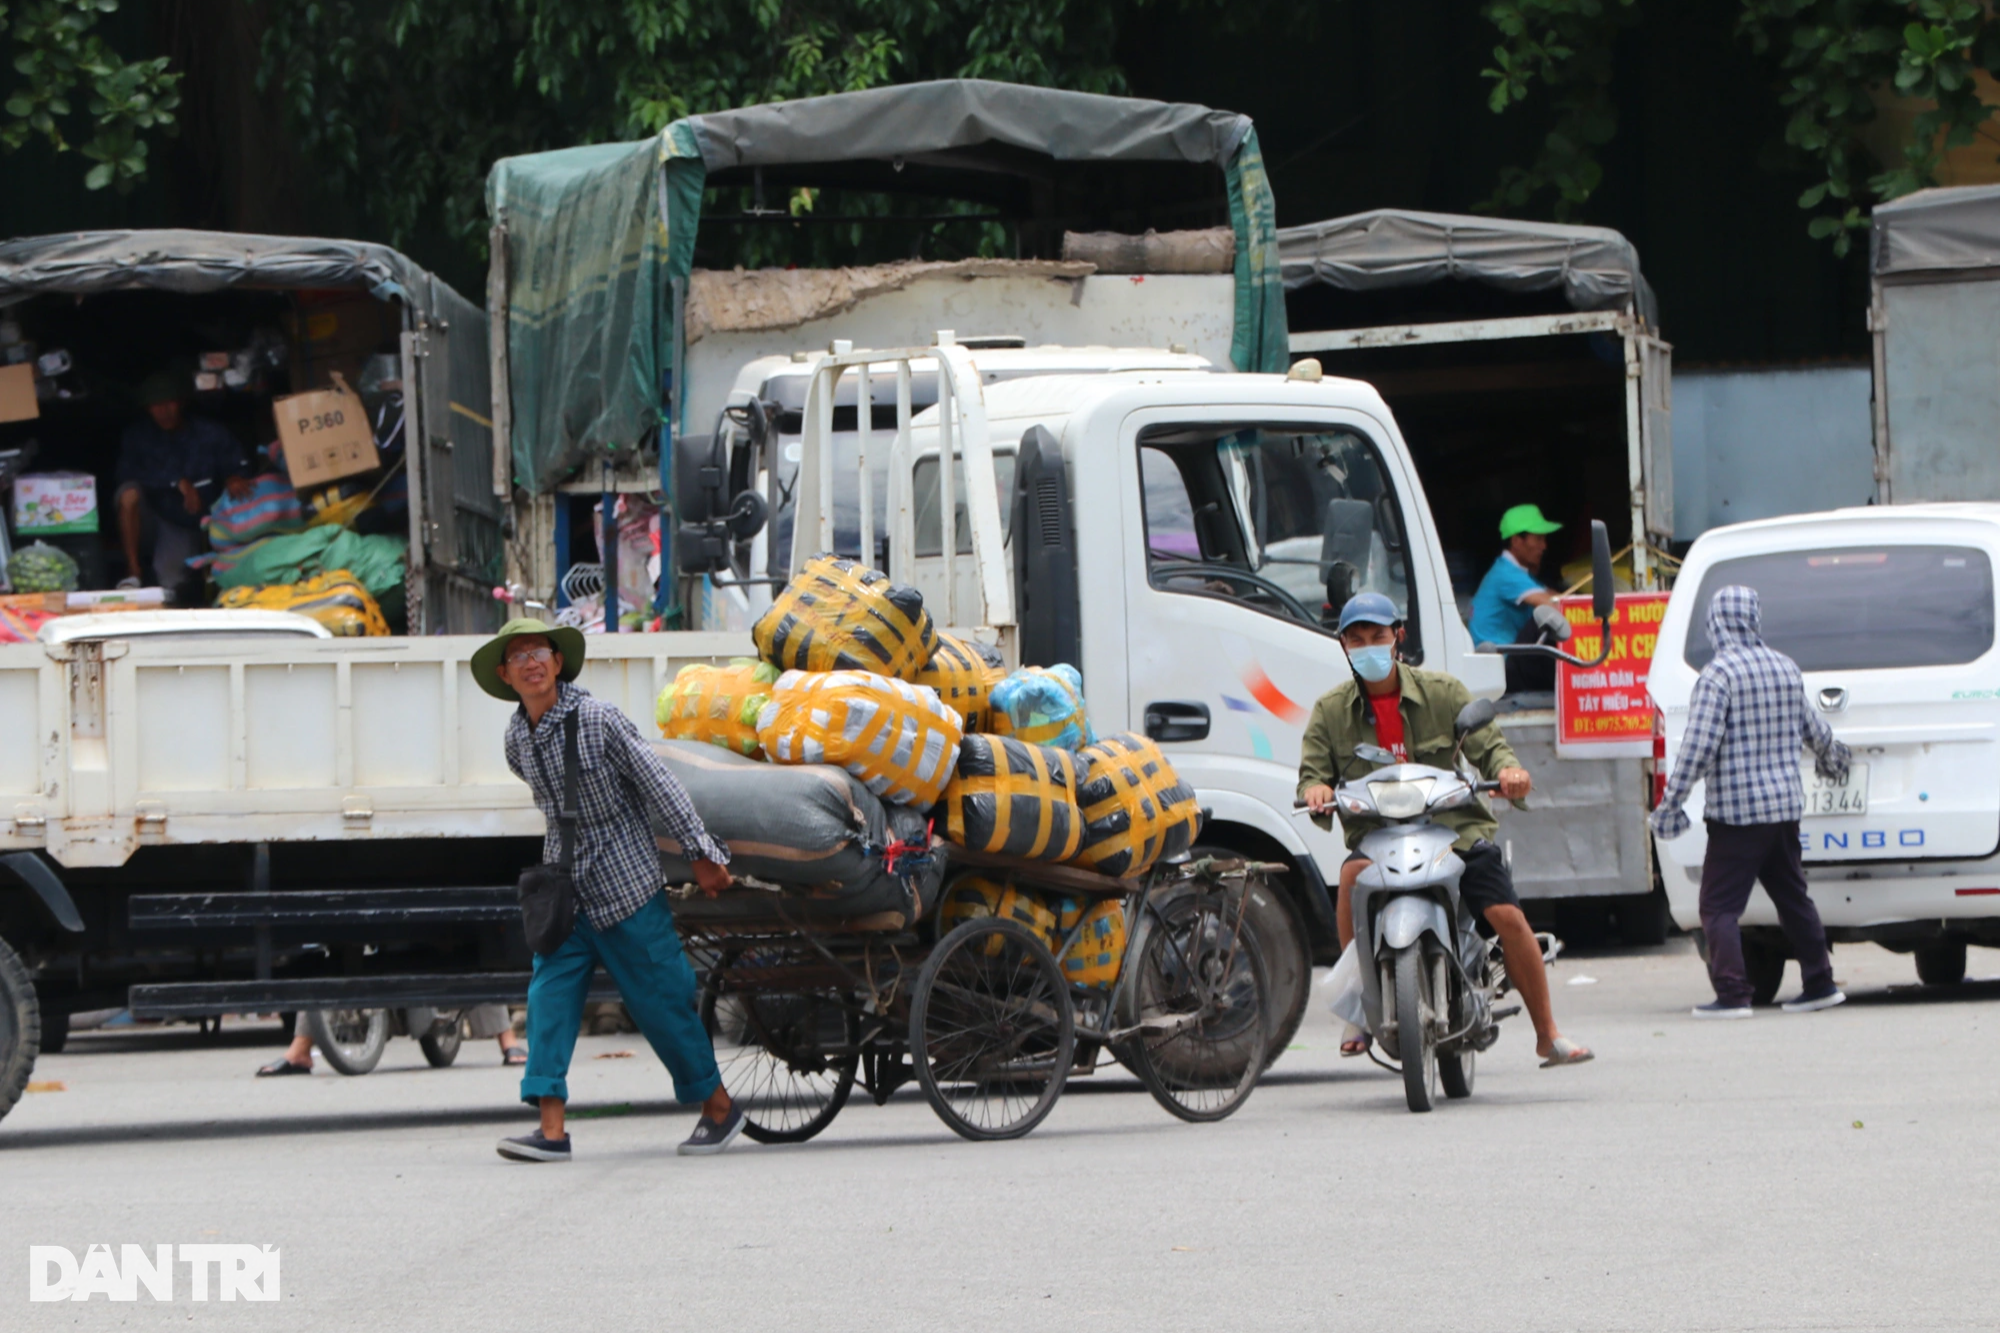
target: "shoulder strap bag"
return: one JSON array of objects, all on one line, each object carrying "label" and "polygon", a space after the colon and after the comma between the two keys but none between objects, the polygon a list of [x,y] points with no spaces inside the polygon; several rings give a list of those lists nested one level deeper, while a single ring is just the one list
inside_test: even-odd
[{"label": "shoulder strap bag", "polygon": [[527,942],[536,954],[546,955],[555,952],[573,933],[576,907],[573,865],[579,815],[577,788],[580,763],[578,744],[578,712],[573,710],[564,720],[564,775],[558,818],[561,854],[558,863],[534,865],[523,871],[516,886]]}]

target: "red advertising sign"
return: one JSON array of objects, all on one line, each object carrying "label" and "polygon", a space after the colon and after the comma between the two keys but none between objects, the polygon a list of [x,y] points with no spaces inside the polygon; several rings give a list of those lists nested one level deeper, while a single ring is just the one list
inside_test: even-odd
[{"label": "red advertising sign", "polygon": [[[1619,593],[1610,627],[1611,652],[1601,665],[1584,669],[1560,663],[1557,676],[1557,746],[1559,755],[1575,757],[1646,757],[1652,753],[1653,706],[1647,691],[1649,670],[1668,593]],[[1560,603],[1574,633],[1566,648],[1571,654],[1588,660],[1597,656],[1601,644],[1589,597],[1566,597]]]}]

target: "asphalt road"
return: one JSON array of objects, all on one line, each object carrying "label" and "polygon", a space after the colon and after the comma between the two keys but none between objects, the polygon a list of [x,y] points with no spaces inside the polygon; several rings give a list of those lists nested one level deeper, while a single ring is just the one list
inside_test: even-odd
[{"label": "asphalt road", "polygon": [[[1318,1010],[1243,1112],[1219,1126],[1181,1125],[1123,1076],[1079,1080],[1041,1129],[1015,1144],[965,1144],[947,1132],[912,1090],[879,1109],[858,1096],[825,1136],[796,1148],[739,1147],[718,1160],[674,1157],[691,1115],[670,1105],[664,1073],[636,1037],[585,1038],[572,1079],[577,1109],[630,1109],[573,1122],[577,1160],[568,1166],[508,1165],[491,1144],[531,1123],[490,1043],[470,1043],[452,1070],[427,1069],[414,1042],[399,1039],[372,1076],[254,1081],[252,1068],[275,1053],[275,1026],[204,1042],[187,1029],[129,1035],[81,1034],[35,1073],[66,1088],[28,1095],[0,1130],[0,1326],[476,1330],[667,1327],[722,1330],[1076,1329],[1695,1330],[1990,1329],[2000,1324],[1999,952],[1974,950],[1970,982],[1946,994],[1916,989],[1909,961],[1864,945],[1837,949],[1836,968],[1855,1000],[1826,1014],[1695,1024],[1685,1007],[1706,996],[1699,964],[1679,942],[1649,953],[1566,957],[1556,967],[1558,1015],[1600,1058],[1583,1068],[1538,1070],[1523,1019],[1481,1060],[1475,1098],[1413,1117],[1393,1077],[1336,1053],[1332,1021]],[[174,1304],[28,1303],[28,1245],[268,1243],[282,1250],[282,1303],[193,1304],[183,1279]]]}]

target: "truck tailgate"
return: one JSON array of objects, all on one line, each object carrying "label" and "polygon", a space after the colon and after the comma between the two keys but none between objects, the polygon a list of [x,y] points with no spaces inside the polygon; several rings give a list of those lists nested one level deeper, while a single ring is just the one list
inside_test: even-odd
[{"label": "truck tailgate", "polygon": [[[193,843],[535,835],[544,825],[525,788],[506,768],[501,742],[511,707],[480,692],[468,669],[479,636],[423,638],[110,640],[49,650],[36,643],[0,649],[0,849],[43,848],[65,866],[120,865],[140,846]],[[580,685],[624,708],[647,734],[654,734],[653,707],[660,687],[682,665],[752,652],[746,634],[676,633],[593,636]]]}]

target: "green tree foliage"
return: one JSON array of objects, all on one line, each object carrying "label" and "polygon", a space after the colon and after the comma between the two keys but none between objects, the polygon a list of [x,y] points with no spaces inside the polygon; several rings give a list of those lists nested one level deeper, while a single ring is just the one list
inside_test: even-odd
[{"label": "green tree foliage", "polygon": [[[1780,103],[1790,112],[1783,139],[1824,177],[1800,195],[1800,207],[1813,213],[1808,230],[1845,255],[1856,232],[1866,228],[1865,206],[1935,184],[1943,151],[1969,145],[1995,109],[1978,95],[1974,70],[2000,75],[2000,15],[1992,4],[1966,0],[1741,0],[1736,33],[1774,66]],[[1612,50],[1620,31],[1638,19],[1637,0],[1495,0],[1483,9],[1502,37],[1487,77],[1492,81],[1491,106],[1498,113],[1527,99],[1538,81],[1552,100],[1556,122],[1533,164],[1506,172],[1490,204],[1520,206],[1553,189],[1558,217],[1587,198],[1601,177],[1595,154],[1616,132],[1616,116],[1608,95]],[[1867,149],[1864,136],[1878,116],[1877,99],[1892,92],[1932,104],[1916,116],[1899,148],[1900,160],[1881,162]]]},{"label": "green tree foliage", "polygon": [[[433,218],[469,248],[484,251],[483,183],[489,165],[499,156],[648,135],[679,116],[735,106],[938,77],[973,76],[1094,91],[1122,92],[1124,78],[1111,59],[1114,19],[1111,7],[1080,0],[463,0],[284,0],[269,4],[260,80],[282,96],[293,138],[327,186],[360,201],[371,227],[397,244]],[[809,211],[816,201],[794,195],[790,212]]]},{"label": "green tree foliage", "polygon": [[84,176],[87,187],[128,189],[146,174],[150,136],[175,129],[180,75],[169,71],[166,57],[127,62],[95,30],[101,17],[118,11],[117,0],[0,0],[0,46],[7,51],[11,82],[0,85],[6,97],[0,111],[0,149],[11,153],[38,136],[58,152],[77,152],[94,163]]}]

